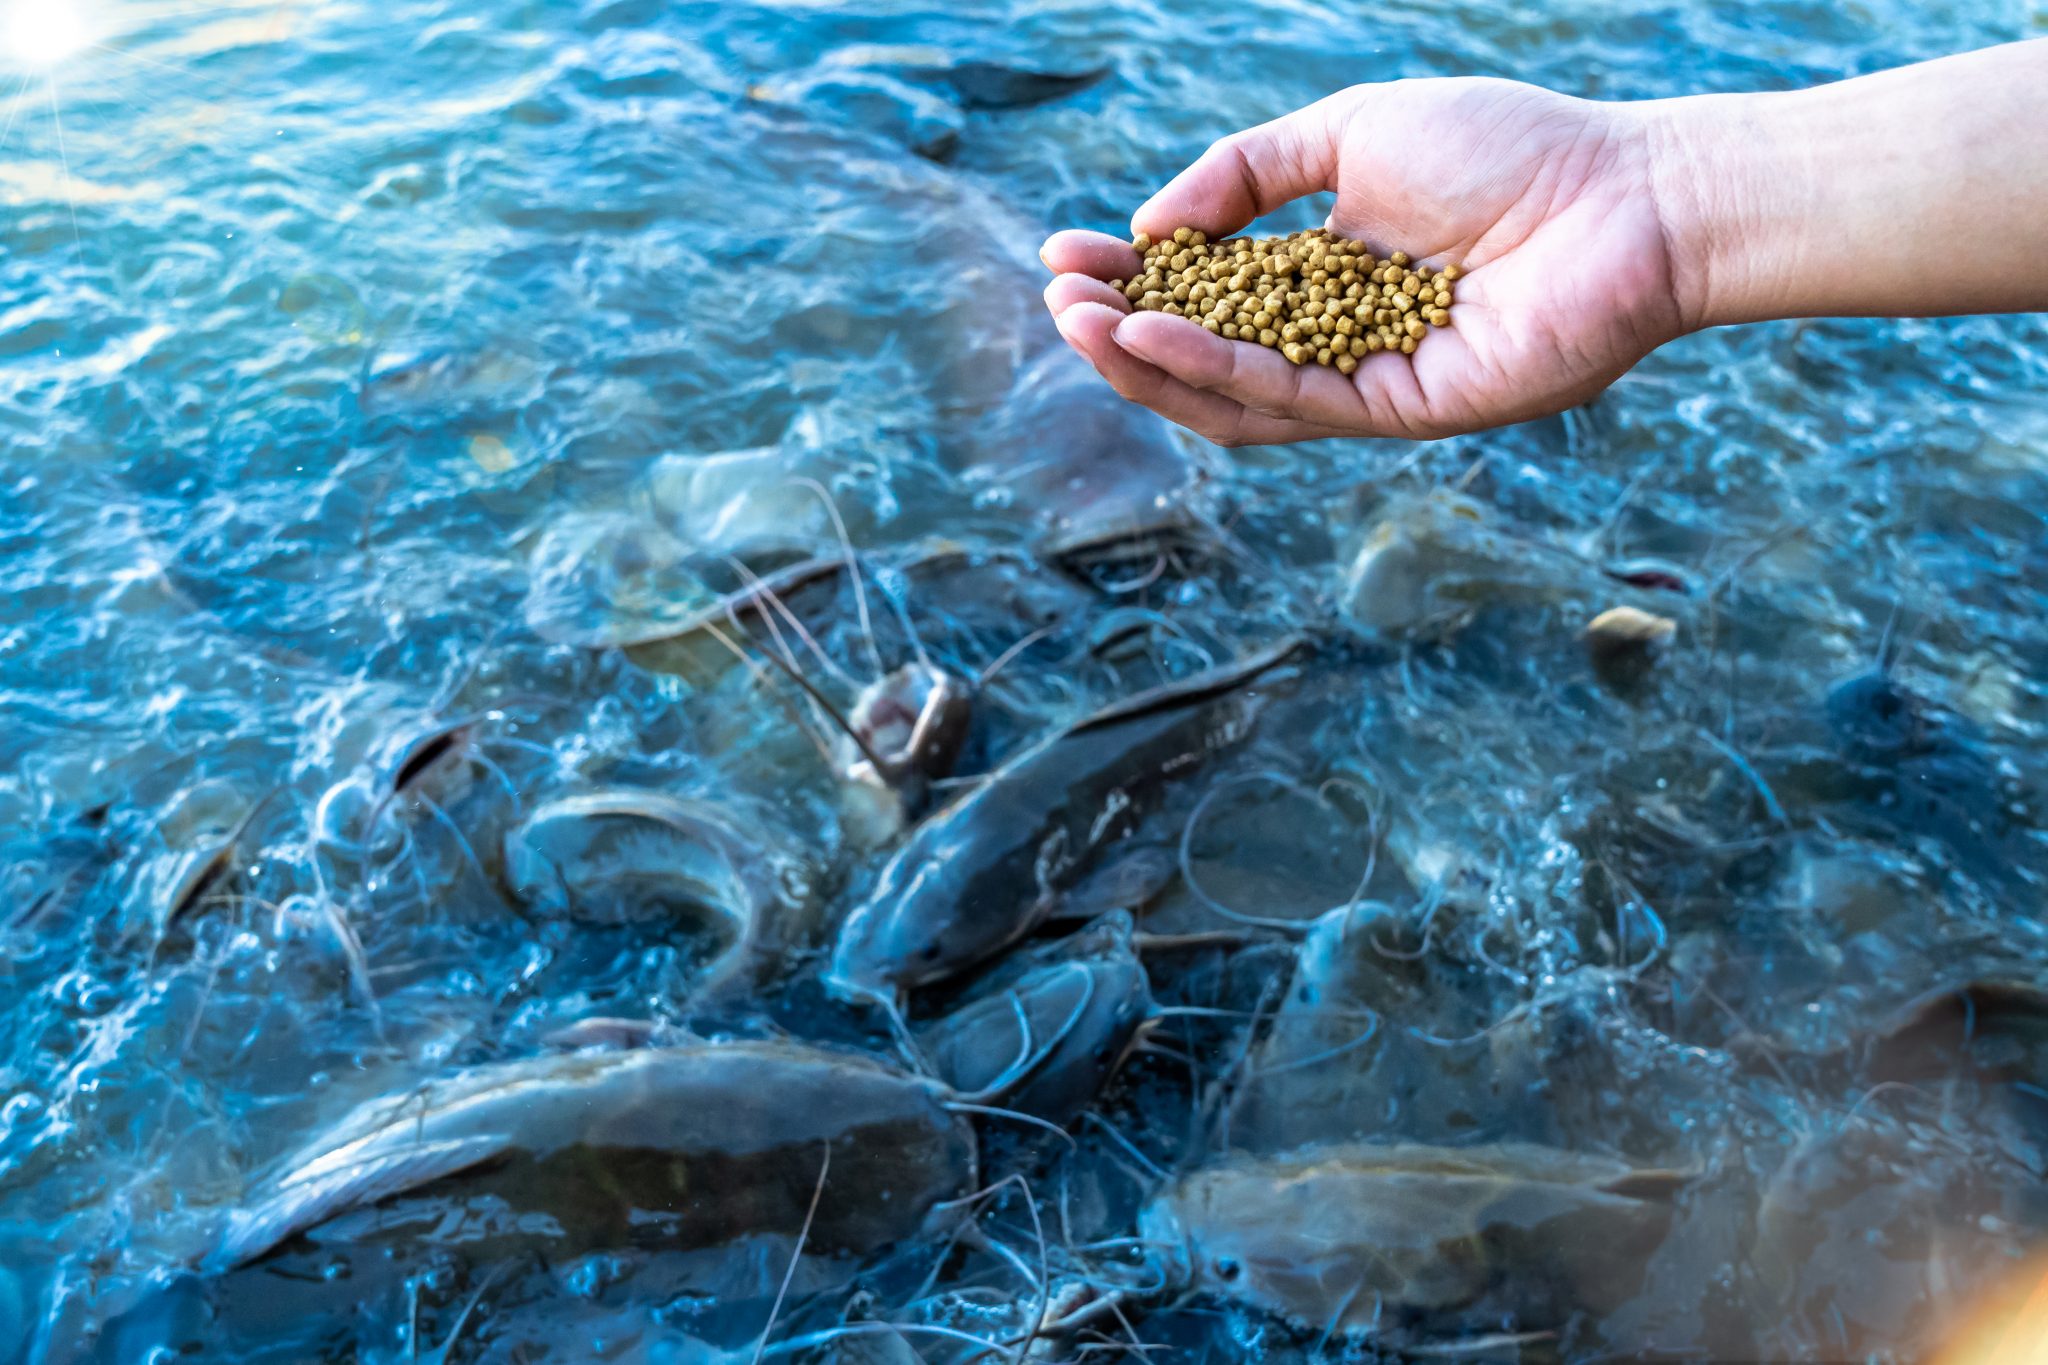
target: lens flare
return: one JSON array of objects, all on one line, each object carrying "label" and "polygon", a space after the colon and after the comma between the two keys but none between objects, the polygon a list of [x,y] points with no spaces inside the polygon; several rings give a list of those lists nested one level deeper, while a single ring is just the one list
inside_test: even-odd
[{"label": "lens flare", "polygon": [[0,5],[0,58],[12,65],[34,69],[49,68],[93,44],[94,38],[84,7],[75,0],[5,0]]},{"label": "lens flare", "polygon": [[1936,1356],[1936,1365],[2048,1365],[2048,1254],[2039,1255],[1969,1311],[1959,1331],[1954,1334],[1947,1349]]}]

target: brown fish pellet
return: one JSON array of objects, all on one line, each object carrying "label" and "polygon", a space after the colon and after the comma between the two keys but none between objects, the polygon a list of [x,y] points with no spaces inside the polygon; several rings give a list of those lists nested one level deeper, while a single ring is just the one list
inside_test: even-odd
[{"label": "brown fish pellet", "polygon": [[1224,338],[1277,349],[1290,363],[1332,365],[1349,376],[1369,353],[1412,354],[1431,329],[1451,325],[1452,281],[1463,273],[1454,263],[1435,270],[1413,262],[1404,251],[1377,259],[1363,241],[1333,237],[1325,228],[1280,237],[1212,240],[1199,230],[1183,226],[1158,241],[1139,233],[1131,245],[1143,258],[1142,269],[1129,279],[1111,282],[1139,309],[1183,315]]}]

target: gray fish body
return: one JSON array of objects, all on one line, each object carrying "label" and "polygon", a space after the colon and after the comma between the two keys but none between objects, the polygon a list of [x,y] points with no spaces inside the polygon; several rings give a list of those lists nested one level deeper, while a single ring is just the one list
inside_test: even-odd
[{"label": "gray fish body", "polygon": [[1292,643],[1108,708],[1024,751],[978,787],[924,823],[883,868],[870,898],[847,917],[836,946],[827,984],[849,996],[869,996],[946,979],[986,959],[1042,923],[1061,898],[1166,790],[1248,735],[1264,700],[1255,680],[1293,657],[1299,645]]},{"label": "gray fish body", "polygon": [[1873,1080],[1911,1084],[1941,1084],[1972,1075],[2012,1093],[2007,1103],[2026,1097],[2040,1101],[2048,1087],[2048,988],[2022,980],[1988,978],[1939,989],[1907,1003],[1881,1035],[1868,1045],[1864,1071]]},{"label": "gray fish body", "polygon": [[[1124,567],[1141,571],[1164,553],[1220,542],[1204,470],[1175,428],[1157,415],[1116,398],[1090,367],[1062,347],[1042,355],[1018,381],[1014,396],[989,433],[989,457],[978,474],[1001,482],[1021,505],[1036,509],[1042,526],[1034,548],[1042,560],[1084,574],[1091,567]],[[1033,457],[1019,464],[1017,451],[1033,452]]]},{"label": "gray fish body", "polygon": [[230,1270],[339,1215],[420,1194],[472,1206],[505,1205],[547,1250],[565,1253],[651,1240],[670,1250],[697,1250],[769,1235],[798,1235],[829,1144],[831,1169],[806,1246],[817,1254],[869,1254],[917,1233],[936,1206],[973,1188],[976,1166],[973,1129],[947,1108],[936,1084],[861,1058],[786,1043],[742,1041],[626,1052],[556,1055],[482,1068],[359,1108],[328,1134],[285,1161],[249,1206],[230,1214],[205,1267]]},{"label": "gray fish body", "polygon": [[660,918],[711,923],[738,940],[747,938],[757,917],[778,897],[776,878],[725,813],[712,806],[645,789],[584,792],[546,802],[508,835],[505,848],[506,878],[515,896],[533,911],[611,924]]},{"label": "gray fish body", "polygon": [[919,1033],[937,1075],[965,1098],[990,1101],[1063,1125],[1094,1101],[1154,1008],[1147,976],[1131,945],[1131,919],[1124,912],[1114,912],[1095,925],[1053,946],[1047,954],[978,988],[963,1004]]},{"label": "gray fish body", "polygon": [[959,62],[943,74],[945,82],[965,109],[998,110],[1029,107],[1087,89],[1109,74],[1109,68],[1095,68],[1074,72],[1041,71],[982,61]]},{"label": "gray fish body", "polygon": [[1173,1247],[1169,1276],[1187,1288],[1239,1302],[1312,1329],[1358,1332],[1406,1322],[1428,1331],[1472,1326],[1459,1318],[1525,1331],[1557,1327],[1578,1308],[1601,1311],[1635,1292],[1644,1262],[1669,1231],[1672,1195],[1682,1178],[1668,1172],[1638,1171],[1618,1161],[1517,1144],[1473,1149],[1354,1145],[1315,1149],[1281,1159],[1227,1161],[1185,1176],[1155,1197],[1140,1220],[1142,1237]]}]

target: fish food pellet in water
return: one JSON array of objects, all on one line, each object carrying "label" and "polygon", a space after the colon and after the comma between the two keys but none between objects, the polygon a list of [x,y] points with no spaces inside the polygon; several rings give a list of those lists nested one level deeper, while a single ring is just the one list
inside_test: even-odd
[{"label": "fish food pellet in water", "polygon": [[1112,282],[1137,309],[1182,315],[1226,339],[1245,341],[1276,349],[1292,363],[1330,365],[1349,376],[1369,354],[1385,351],[1412,355],[1431,329],[1449,325],[1460,268],[1450,264],[1437,271],[1414,264],[1403,251],[1378,260],[1361,241],[1337,238],[1323,228],[1282,237],[1229,239],[1211,243],[1203,232],[1184,227],[1157,241],[1142,232],[1131,243],[1144,258],[1141,270],[1129,280]]}]

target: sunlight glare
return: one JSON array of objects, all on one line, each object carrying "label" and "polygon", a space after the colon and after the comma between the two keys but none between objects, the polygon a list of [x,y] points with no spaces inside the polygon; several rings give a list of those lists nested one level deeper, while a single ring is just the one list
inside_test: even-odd
[{"label": "sunlight glare", "polygon": [[47,69],[93,44],[94,38],[81,0],[0,0],[0,55],[11,64],[36,69]]}]

